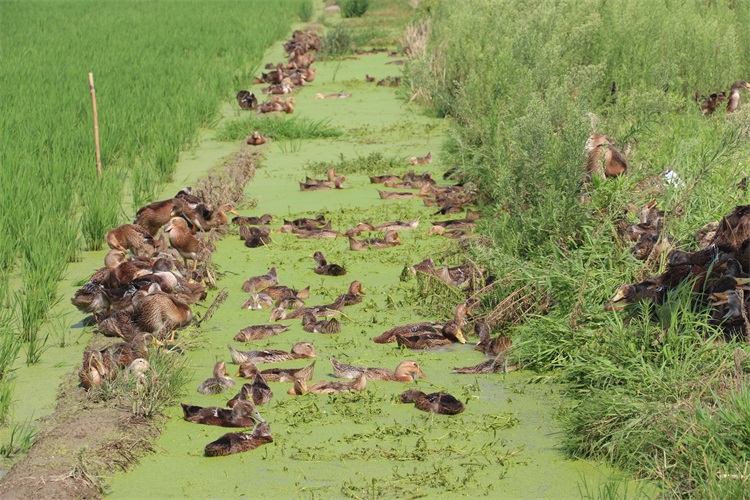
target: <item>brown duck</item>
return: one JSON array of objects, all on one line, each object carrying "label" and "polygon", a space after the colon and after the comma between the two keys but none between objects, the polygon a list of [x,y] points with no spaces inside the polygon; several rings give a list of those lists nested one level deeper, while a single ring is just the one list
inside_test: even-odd
[{"label": "brown duck", "polygon": [[264,420],[255,407],[251,400],[237,402],[232,409],[213,406],[211,407],[203,407],[181,403],[185,420],[195,423],[226,427],[249,427],[254,425],[256,421],[264,422]]},{"label": "brown duck", "polygon": [[197,392],[204,394],[218,394],[227,390],[235,385],[235,381],[229,376],[229,372],[227,371],[225,362],[220,361],[215,364],[213,371],[213,377],[207,379],[198,387]]},{"label": "brown duck", "polygon": [[317,333],[334,334],[341,333],[342,329],[340,322],[333,318],[329,320],[317,320],[316,316],[311,312],[307,312],[302,318],[302,322],[303,330],[312,333]]},{"label": "brown duck", "polygon": [[382,368],[375,368],[347,365],[332,358],[331,359],[335,376],[340,378],[357,379],[363,372],[369,380],[380,380],[404,382],[410,382],[418,378],[426,378],[416,361],[407,360],[400,363],[395,370],[396,371]]},{"label": "brown duck", "polygon": [[257,406],[267,403],[273,397],[273,393],[262,375],[259,372],[254,375],[252,384],[244,384],[238,394],[227,402],[228,407],[234,407],[237,402],[241,400],[251,400]]},{"label": "brown duck", "polygon": [[308,385],[304,379],[295,379],[293,388],[289,389],[288,394],[293,395],[301,395],[306,393],[325,394],[348,392],[352,392],[365,391],[367,384],[367,378],[364,372],[359,375],[357,379],[351,382],[323,381],[319,381]]},{"label": "brown duck", "polygon": [[372,248],[388,248],[394,246],[402,245],[402,242],[397,232],[392,230],[385,231],[384,238],[368,238],[361,240],[357,240],[352,237],[349,237],[350,246],[350,250],[355,251],[361,251],[368,250]]},{"label": "brown duck", "polygon": [[260,422],[255,425],[251,434],[243,433],[242,432],[225,434],[217,440],[210,443],[205,447],[204,452],[207,457],[223,456],[250,451],[265,444],[273,442],[271,431],[269,424],[265,422]]},{"label": "brown duck", "polygon": [[235,341],[240,342],[246,342],[268,338],[272,336],[278,335],[288,330],[290,327],[285,325],[275,324],[270,325],[253,325],[242,329],[234,338]]},{"label": "brown duck", "polygon": [[426,394],[417,390],[407,390],[401,394],[399,398],[402,403],[414,403],[417,408],[423,411],[441,414],[454,415],[463,412],[465,408],[463,404],[453,396],[447,393],[441,392]]},{"label": "brown duck", "polygon": [[191,232],[187,225],[187,222],[182,217],[173,217],[165,227],[165,231],[169,236],[170,245],[178,252],[183,259],[185,267],[187,267],[187,259],[193,260],[193,265],[192,270],[195,270],[197,266],[198,256],[200,249],[200,242]]},{"label": "brown duck", "polygon": [[266,143],[266,139],[256,130],[251,135],[247,137],[246,142],[249,145],[254,145],[256,146],[261,145]]},{"label": "brown duck", "polygon": [[139,225],[135,224],[125,224],[109,231],[106,236],[106,241],[110,248],[120,250],[125,252],[131,251],[136,255],[143,255],[150,256],[158,251],[158,245],[154,240],[152,236],[146,229]]},{"label": "brown duck", "polygon": [[170,221],[171,214],[174,209],[174,203],[173,198],[152,203],[141,208],[137,211],[134,223],[142,227],[153,237],[157,236],[158,230]]},{"label": "brown duck", "polygon": [[240,364],[239,370],[236,376],[248,379],[253,379],[257,373],[261,373],[266,381],[271,382],[293,382],[295,378],[299,378],[307,380],[311,380],[314,370],[315,362],[305,367],[299,368],[272,368],[259,371],[256,365],[248,362]]},{"label": "brown duck", "polygon": [[242,288],[243,291],[249,293],[253,293],[274,285],[278,285],[279,281],[278,278],[276,268],[272,266],[266,274],[249,278],[248,280],[243,283]]},{"label": "brown duck", "polygon": [[292,346],[291,352],[287,352],[279,350],[260,350],[241,352],[228,345],[234,364],[251,363],[272,363],[286,361],[296,359],[313,358],[317,356],[313,344],[306,342],[298,342]]},{"label": "brown duck", "polygon": [[480,320],[475,323],[474,328],[475,332],[480,339],[479,343],[475,346],[475,350],[482,352],[486,354],[495,356],[506,353],[512,347],[512,342],[508,336],[501,332],[496,338],[492,339],[490,336],[491,333],[489,324],[485,320]]},{"label": "brown duck", "polygon": [[329,264],[321,251],[316,251],[313,257],[316,263],[315,273],[320,275],[335,276],[342,276],[346,274],[346,270],[344,267],[337,264]]}]

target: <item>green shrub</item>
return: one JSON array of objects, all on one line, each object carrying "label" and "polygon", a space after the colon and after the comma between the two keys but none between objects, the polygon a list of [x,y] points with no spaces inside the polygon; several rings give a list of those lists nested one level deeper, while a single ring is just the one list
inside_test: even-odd
[{"label": "green shrub", "polygon": [[342,0],[338,3],[341,9],[341,14],[343,18],[361,17],[365,14],[369,7],[370,1],[368,0]]}]

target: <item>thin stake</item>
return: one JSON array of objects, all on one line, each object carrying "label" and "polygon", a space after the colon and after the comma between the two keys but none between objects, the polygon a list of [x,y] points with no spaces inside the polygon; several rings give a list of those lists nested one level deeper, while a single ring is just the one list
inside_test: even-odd
[{"label": "thin stake", "polygon": [[100,145],[99,137],[98,116],[96,101],[95,88],[94,84],[93,73],[89,71],[89,81],[92,100],[93,115],[94,123],[94,133],[98,176],[100,181],[102,177],[102,169]]}]

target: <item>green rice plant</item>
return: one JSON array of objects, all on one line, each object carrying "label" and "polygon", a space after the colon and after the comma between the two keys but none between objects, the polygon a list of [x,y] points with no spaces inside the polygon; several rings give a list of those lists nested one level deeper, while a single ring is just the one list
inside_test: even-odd
[{"label": "green rice plant", "polygon": [[370,0],[339,0],[339,5],[341,9],[341,14],[343,18],[362,17],[366,13],[368,9],[370,4]]},{"label": "green rice plant", "polygon": [[313,0],[304,0],[299,3],[297,11],[299,18],[302,22],[309,22],[312,18],[314,10]]},{"label": "green rice plant", "polygon": [[224,141],[235,141],[244,140],[256,130],[266,137],[277,140],[333,138],[342,136],[342,131],[328,125],[328,119],[314,120],[307,118],[288,118],[262,117],[249,115],[243,119],[230,121],[218,132],[217,139]]},{"label": "green rice plant", "polygon": [[25,453],[31,448],[37,436],[38,430],[33,424],[32,419],[29,418],[21,424],[15,423],[10,426],[10,434],[7,442],[0,445],[0,455],[6,458]]},{"label": "green rice plant", "polygon": [[83,188],[82,197],[83,209],[81,215],[81,229],[87,249],[93,251],[101,249],[107,232],[118,225],[118,217],[122,195],[121,185],[123,173],[117,169],[108,169],[104,173],[102,180],[90,182]]},{"label": "green rice plant", "polygon": [[0,382],[0,425],[4,425],[8,420],[10,413],[10,409],[12,402],[12,398],[14,383],[7,378],[3,378]]}]

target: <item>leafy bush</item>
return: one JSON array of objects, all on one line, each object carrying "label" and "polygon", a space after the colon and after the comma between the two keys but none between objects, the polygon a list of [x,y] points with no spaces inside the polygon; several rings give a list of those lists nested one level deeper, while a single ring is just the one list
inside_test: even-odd
[{"label": "leafy bush", "polygon": [[365,14],[369,7],[370,1],[368,0],[341,0],[339,4],[341,8],[341,13],[343,18],[361,17]]}]

